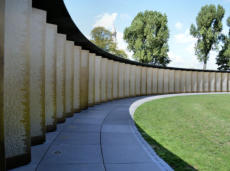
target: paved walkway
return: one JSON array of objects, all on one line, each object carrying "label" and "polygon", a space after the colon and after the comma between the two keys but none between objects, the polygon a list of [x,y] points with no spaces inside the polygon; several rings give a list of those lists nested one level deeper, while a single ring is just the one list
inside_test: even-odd
[{"label": "paved walkway", "polygon": [[47,136],[47,140],[44,144],[32,147],[32,162],[25,166],[13,170],[16,171],[30,171],[34,170],[41,171],[111,171],[147,171],[172,170],[161,159],[157,157],[153,151],[144,143],[142,138],[138,132],[129,113],[129,108],[132,103],[137,100],[144,97],[135,97],[108,102],[97,105],[74,115],[74,117],[70,118],[63,124],[59,124],[56,132],[48,133]]}]

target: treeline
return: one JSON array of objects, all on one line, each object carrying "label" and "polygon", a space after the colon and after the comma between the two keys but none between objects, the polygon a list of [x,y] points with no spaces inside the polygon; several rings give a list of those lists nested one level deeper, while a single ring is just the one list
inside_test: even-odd
[{"label": "treeline", "polygon": [[[138,61],[143,63],[147,63],[159,66],[167,66],[170,62],[169,55],[168,57],[169,48],[168,44],[169,36],[168,22],[167,15],[161,13],[157,11],[145,11],[143,12],[139,12],[133,20],[130,26],[124,30],[124,39],[128,44],[128,49],[133,52],[133,58]],[[230,16],[227,20],[227,25],[229,28],[229,32],[226,34],[223,33],[223,20],[225,13],[225,9],[220,5],[215,6],[211,4],[203,6],[197,15],[195,24],[191,24],[190,30],[190,34],[197,40],[195,46],[195,53],[199,61],[203,63],[203,69],[206,69],[210,54],[211,51],[217,51],[216,63],[218,66],[218,70],[223,70],[225,71],[230,70]],[[92,42],[104,50],[119,56],[122,57],[127,58],[125,51],[117,48],[116,32],[111,32],[103,27],[95,27],[91,32]]]}]

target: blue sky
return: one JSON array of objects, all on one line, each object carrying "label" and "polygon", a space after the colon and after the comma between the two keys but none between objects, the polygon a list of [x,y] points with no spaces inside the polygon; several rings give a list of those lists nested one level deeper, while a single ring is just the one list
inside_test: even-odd
[{"label": "blue sky", "polygon": [[[227,32],[226,21],[227,17],[230,16],[230,0],[191,0],[193,1],[185,0],[122,0],[86,0],[82,1],[78,0],[64,0],[68,10],[72,18],[83,34],[90,38],[90,32],[94,26],[103,26],[112,31],[114,24],[117,31],[117,39],[119,48],[125,49],[131,59],[132,53],[127,50],[127,45],[123,39],[123,32],[126,27],[130,26],[131,22],[138,12],[148,10],[158,11],[164,13],[168,16],[168,25],[170,32],[169,46],[170,50],[168,54],[172,61],[168,66],[192,68],[202,68],[202,64],[198,62],[197,58],[194,53],[195,39],[189,35],[189,29],[191,24],[195,22],[196,17],[202,6],[209,4],[221,4],[225,9],[225,16],[223,20],[224,29],[223,32]],[[211,52],[207,68],[210,69],[216,69],[217,67],[215,63],[216,52]]]}]

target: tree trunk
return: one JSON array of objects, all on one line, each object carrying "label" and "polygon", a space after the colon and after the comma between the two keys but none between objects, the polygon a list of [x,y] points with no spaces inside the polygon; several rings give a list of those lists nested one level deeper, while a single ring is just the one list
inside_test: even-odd
[{"label": "tree trunk", "polygon": [[203,66],[203,70],[206,70],[207,64],[208,63],[204,63]]}]

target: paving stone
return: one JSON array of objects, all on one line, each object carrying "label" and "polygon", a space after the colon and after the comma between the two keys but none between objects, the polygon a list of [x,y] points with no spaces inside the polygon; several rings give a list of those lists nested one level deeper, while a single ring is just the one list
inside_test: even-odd
[{"label": "paving stone", "polygon": [[63,131],[64,132],[75,132],[73,133],[82,132],[98,132],[99,134],[101,127],[101,125],[95,124],[71,124],[67,126]]},{"label": "paving stone", "polygon": [[55,145],[59,144],[63,144],[78,145],[100,145],[100,133],[82,132],[75,133],[67,132],[63,132],[57,137],[54,143]]},{"label": "paving stone", "polygon": [[38,171],[47,171],[45,170],[50,171],[105,171],[103,164],[77,164],[70,163],[66,164],[41,164],[37,170]]},{"label": "paving stone", "polygon": [[102,145],[131,145],[129,144],[135,145],[133,144],[139,145],[139,143],[136,138],[133,134],[134,133],[102,133]]},{"label": "paving stone", "polygon": [[131,130],[129,125],[123,124],[118,125],[120,124],[110,124],[106,125],[107,124],[103,125],[102,130],[102,132],[113,133],[117,133],[115,132],[120,133],[132,133],[132,130]]},{"label": "paving stone", "polygon": [[16,169],[12,169],[9,171],[35,171],[37,166],[36,164],[29,164],[24,166],[23,166],[15,168]]},{"label": "paving stone", "polygon": [[102,145],[102,149],[105,163],[109,164],[110,163],[132,163],[147,162],[151,162],[151,160],[150,158],[143,149],[142,147],[135,144],[136,145],[129,144],[131,145]]},{"label": "paving stone", "polygon": [[106,164],[106,170],[113,171],[162,171],[162,169],[158,167],[158,166],[153,163],[129,163],[127,164]]},{"label": "paving stone", "polygon": [[103,123],[104,119],[104,117],[99,118],[97,117],[91,118],[93,117],[88,118],[90,117],[80,117],[82,118],[78,118],[73,121],[72,124],[77,124],[75,125],[82,124],[97,124],[101,125]]},{"label": "paving stone", "polygon": [[73,145],[67,144],[69,145],[63,144],[59,145],[52,145],[51,147],[42,161],[42,163],[48,164],[51,163],[62,163],[60,164],[69,163],[102,163],[101,149],[99,145]]}]

